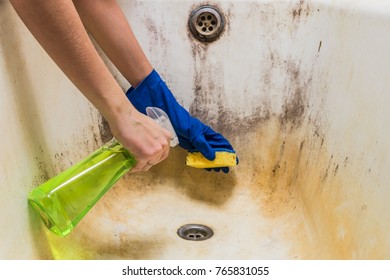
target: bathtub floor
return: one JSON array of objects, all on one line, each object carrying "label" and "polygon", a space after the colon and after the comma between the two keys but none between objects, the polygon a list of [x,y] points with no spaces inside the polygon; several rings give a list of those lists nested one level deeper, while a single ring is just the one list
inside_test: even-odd
[{"label": "bathtub floor", "polygon": [[[255,125],[244,134],[230,138],[241,161],[229,174],[210,172],[185,166],[186,153],[178,147],[171,150],[169,158],[145,173],[127,174],[104,196],[67,237],[60,238],[45,230],[49,251],[48,258],[63,259],[279,259],[386,259],[387,231],[380,228],[369,208],[368,195],[362,195],[355,175],[356,165],[347,157],[329,153],[326,147],[326,140],[318,131],[316,126],[306,125],[297,130],[283,129],[281,119],[275,118]],[[214,237],[203,241],[189,241],[181,239],[176,232],[183,224],[205,224],[213,229]]]},{"label": "bathtub floor", "polygon": [[[58,259],[286,259],[292,258],[289,248],[289,244],[285,242],[286,226],[294,226],[290,219],[294,212],[279,218],[261,217],[262,208],[251,186],[237,183],[240,165],[228,174],[204,171],[183,166],[185,154],[177,150],[171,152],[170,158],[165,163],[155,167],[148,173],[126,175],[108,192],[77,226],[71,234],[63,238],[57,237],[46,231],[53,258]],[[212,228],[215,234],[212,238],[202,241],[188,241],[180,238],[177,234],[178,227],[191,223],[203,224]]]}]

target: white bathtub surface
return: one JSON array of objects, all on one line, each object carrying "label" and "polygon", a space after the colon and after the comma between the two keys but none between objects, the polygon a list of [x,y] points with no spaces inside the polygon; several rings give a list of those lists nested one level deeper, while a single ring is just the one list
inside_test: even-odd
[{"label": "white bathtub surface", "polygon": [[[0,1],[0,112],[2,128],[0,178],[2,212],[0,222],[0,258],[7,259],[298,259],[388,259],[390,255],[390,187],[390,149],[388,128],[390,97],[389,91],[390,43],[390,4],[386,1],[220,1],[207,2],[221,10],[226,19],[226,29],[217,41],[207,44],[196,41],[187,29],[188,14],[199,5],[198,1],[122,1],[121,4],[148,57],[182,104],[196,116],[229,138],[240,159],[240,164],[228,174],[211,173],[184,166],[185,152],[178,147],[172,149],[169,159],[144,174],[127,175],[106,194],[69,236],[60,239],[45,230],[27,205],[26,196],[31,189],[87,155],[103,143],[109,133],[100,116],[51,61],[22,24],[6,1]],[[199,222],[214,229],[213,238],[200,242],[184,241],[175,234],[180,225]],[[113,73],[125,90],[129,85],[110,64]]]}]

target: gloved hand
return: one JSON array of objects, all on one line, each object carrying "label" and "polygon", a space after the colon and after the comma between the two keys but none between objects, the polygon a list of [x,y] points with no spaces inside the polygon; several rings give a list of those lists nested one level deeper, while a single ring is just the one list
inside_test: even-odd
[{"label": "gloved hand", "polygon": [[[135,108],[142,113],[146,115],[146,107],[157,107],[163,110],[168,115],[178,137],[180,146],[190,152],[198,151],[202,153],[205,158],[209,160],[214,160],[216,151],[228,151],[235,152],[228,140],[208,126],[204,124],[196,118],[191,116],[188,111],[183,108],[176,100],[168,87],[155,70],[154,70],[135,88],[131,87],[127,92],[126,95]],[[226,173],[230,171],[228,167],[214,168],[215,172],[221,170]]]}]

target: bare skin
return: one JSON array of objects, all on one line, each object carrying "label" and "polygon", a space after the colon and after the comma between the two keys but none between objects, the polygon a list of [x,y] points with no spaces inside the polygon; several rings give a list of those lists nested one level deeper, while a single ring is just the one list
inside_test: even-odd
[{"label": "bare skin", "polygon": [[[136,157],[137,163],[131,172],[146,171],[154,165],[167,158],[169,151],[170,132],[159,127],[154,121],[140,113],[133,107],[93,46],[83,25],[85,24],[113,62],[133,86],[137,84],[152,71],[152,67],[143,53],[124,17],[115,1],[94,1],[84,0],[76,1],[77,9],[71,0],[10,0],[11,4],[27,27],[48,54],[67,76],[83,94],[102,114],[109,124],[114,137]],[[106,26],[106,21],[115,23],[116,28]],[[104,9],[105,14],[100,21],[97,17]],[[92,9],[90,15],[86,10]],[[118,34],[122,34],[120,42]],[[111,6],[110,13],[106,10]]]},{"label": "bare skin", "polygon": [[143,51],[134,34],[126,18],[121,9],[115,0],[73,0],[80,17],[87,29],[112,62],[134,88],[153,70],[153,68]]}]

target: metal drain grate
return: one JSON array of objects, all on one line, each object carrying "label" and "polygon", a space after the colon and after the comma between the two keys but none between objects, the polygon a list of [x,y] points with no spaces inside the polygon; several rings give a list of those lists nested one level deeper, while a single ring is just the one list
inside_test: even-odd
[{"label": "metal drain grate", "polygon": [[202,6],[192,12],[189,18],[188,25],[189,23],[189,28],[194,37],[200,41],[205,42],[211,42],[217,39],[221,34],[223,30],[225,25],[225,21],[222,15],[216,7],[208,6]]},{"label": "metal drain grate", "polygon": [[178,229],[177,234],[182,238],[186,240],[195,241],[202,241],[211,238],[214,234],[212,229],[204,225],[196,224],[188,224],[183,226]]}]

